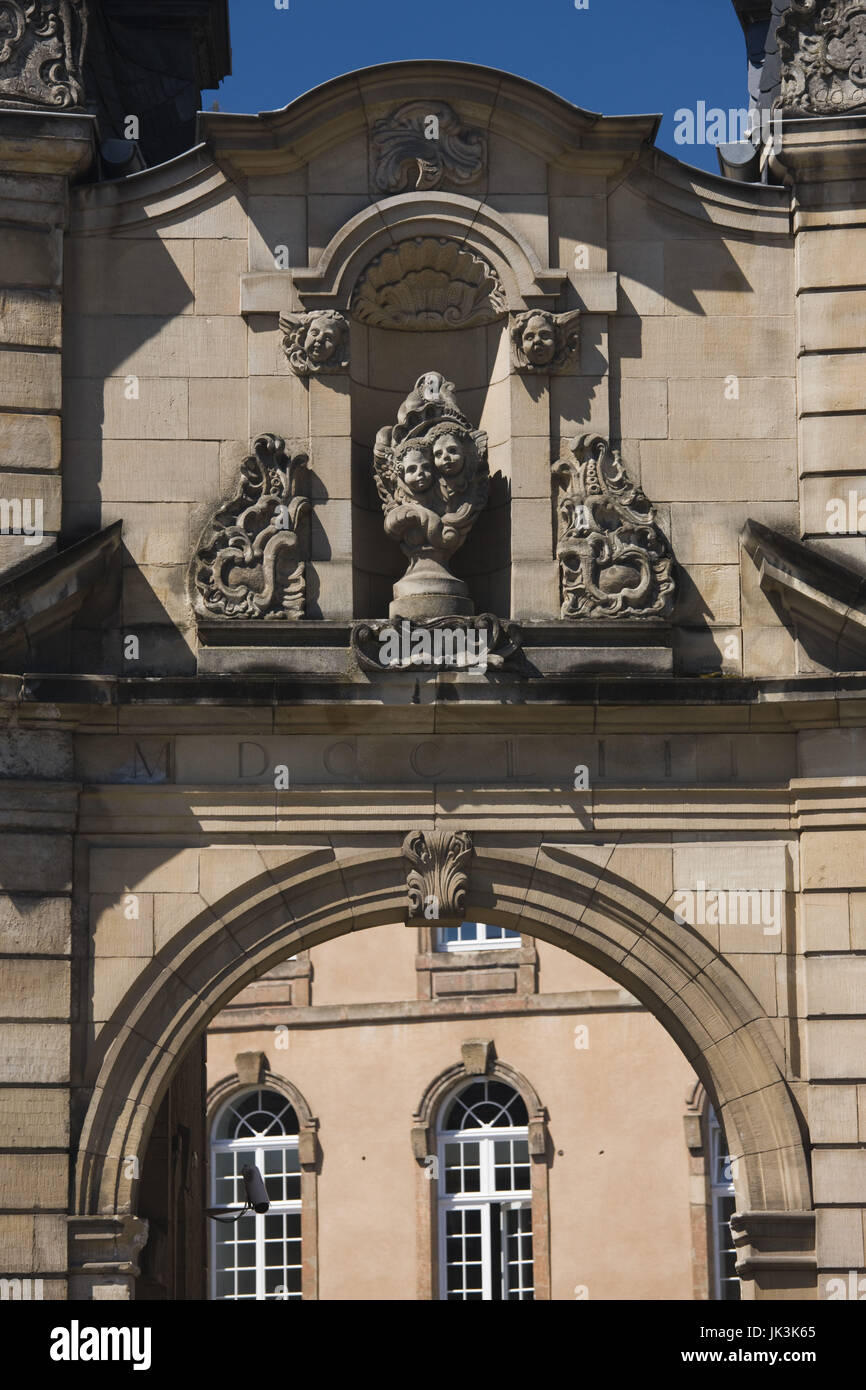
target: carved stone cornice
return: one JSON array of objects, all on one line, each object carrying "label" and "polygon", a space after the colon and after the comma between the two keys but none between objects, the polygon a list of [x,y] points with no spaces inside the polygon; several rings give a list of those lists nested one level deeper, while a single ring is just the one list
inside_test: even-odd
[{"label": "carved stone cornice", "polygon": [[809,649],[810,636],[820,638],[827,646],[822,654],[826,662],[840,663],[839,669],[866,668],[866,580],[843,565],[811,549],[802,543],[783,536],[750,519],[743,530],[743,544],[758,570],[761,589],[779,602],[798,639]]},{"label": "carved stone cornice", "polygon": [[378,194],[391,194],[412,189],[420,190],[437,188],[445,181],[457,186],[469,184],[479,177],[487,163],[487,137],[483,131],[464,126],[454,109],[448,103],[421,98],[404,104],[373,124],[370,142],[370,180],[372,190]]},{"label": "carved stone cornice", "polygon": [[407,873],[407,926],[441,925],[457,925],[463,921],[468,883],[468,868],[473,852],[472,836],[466,831],[415,831],[407,835],[403,845],[403,854],[411,866]]},{"label": "carved stone cornice", "polygon": [[235,498],[219,507],[199,543],[191,568],[191,589],[194,609],[203,618],[301,619],[305,616],[307,533],[311,501],[300,492],[309,461],[306,453],[288,454],[283,439],[267,433],[255,440],[254,453],[245,460]]},{"label": "carved stone cornice", "polygon": [[557,552],[560,563],[563,619],[634,618],[669,618],[677,594],[673,558],[669,545],[657,523],[654,509],[642,490],[631,482],[618,454],[601,436],[587,434],[572,440],[569,457],[553,464],[553,473],[564,491],[559,503],[560,533]]},{"label": "carved stone cornice", "polygon": [[781,92],[776,104],[785,114],[796,116],[848,115],[866,111],[866,5],[863,0],[793,0],[779,24],[777,35],[782,63]]},{"label": "carved stone cornice", "polygon": [[0,4],[0,105],[66,111],[82,107],[85,99],[82,78],[83,51],[86,38],[87,13],[84,0],[3,0]]}]

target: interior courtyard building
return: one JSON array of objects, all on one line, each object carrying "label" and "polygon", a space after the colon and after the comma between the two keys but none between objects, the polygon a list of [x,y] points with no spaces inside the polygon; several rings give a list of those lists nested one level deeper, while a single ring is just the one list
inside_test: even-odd
[{"label": "interior courtyard building", "polygon": [[[752,135],[723,143],[717,175],[658,150],[659,116],[591,114],[522,78],[465,62],[399,62],[340,76],[272,113],[195,112],[231,66],[225,0],[6,3],[0,56],[0,1292],[56,1300],[805,1300],[866,1297],[866,463],[866,93],[861,3],[733,0],[746,36]],[[251,1166],[263,1174],[270,1210],[242,1213]]]}]

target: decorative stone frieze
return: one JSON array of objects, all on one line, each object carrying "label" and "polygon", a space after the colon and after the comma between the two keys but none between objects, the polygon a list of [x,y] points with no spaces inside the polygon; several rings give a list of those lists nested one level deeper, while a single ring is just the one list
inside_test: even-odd
[{"label": "decorative stone frieze", "polygon": [[410,561],[405,577],[396,583],[389,617],[426,620],[453,615],[471,615],[474,609],[465,584],[450,573],[447,563],[466,539],[488,496],[489,480],[486,433],[474,429],[457,405],[454,385],[435,370],[422,375],[398,412],[397,424],[379,430],[374,450],[374,477],[385,515],[385,533],[397,542]]},{"label": "decorative stone frieze", "polygon": [[866,4],[861,0],[793,0],[778,28],[778,40],[782,64],[781,94],[776,105],[785,113],[798,116],[845,114],[866,109]]},{"label": "decorative stone frieze", "polygon": [[575,309],[557,315],[548,311],[532,310],[513,315],[511,325],[512,361],[517,372],[531,374],[550,374],[561,372],[576,359],[580,343],[579,320],[581,311]]},{"label": "decorative stone frieze", "polygon": [[372,326],[415,331],[447,330],[494,322],[504,314],[506,307],[505,293],[496,273],[484,259],[448,238],[416,237],[387,250],[373,261],[359,281],[354,295],[352,309],[357,320]]},{"label": "decorative stone frieze", "polygon": [[323,374],[345,373],[349,364],[349,324],[344,315],[334,310],[317,310],[309,313],[282,315],[279,322],[283,338],[283,348],[292,370],[300,377]]},{"label": "decorative stone frieze", "polygon": [[472,835],[463,831],[413,831],[404,839],[403,854],[411,866],[407,873],[408,912],[407,926],[421,926],[434,922],[440,925],[455,925],[464,920],[468,879],[468,868],[473,852]]},{"label": "decorative stone frieze", "polygon": [[306,586],[305,557],[308,550],[309,499],[300,492],[310,461],[305,453],[287,454],[284,440],[270,433],[256,439],[253,454],[244,461],[237,493],[232,500],[220,506],[206,530],[194,557],[192,571],[194,607],[200,616],[226,618],[300,619],[304,617]]},{"label": "decorative stone frieze", "polygon": [[81,78],[87,19],[84,0],[3,0],[0,4],[0,104],[66,110],[84,106],[84,91]]},{"label": "decorative stone frieze", "polygon": [[560,530],[557,552],[560,564],[563,619],[670,617],[676,590],[673,558],[668,543],[656,521],[655,511],[642,490],[631,482],[619,456],[601,436],[586,434],[571,441],[571,457],[554,463],[553,474],[564,492],[558,503]]},{"label": "decorative stone frieze", "polygon": [[369,621],[352,624],[351,648],[360,666],[370,671],[455,669],[472,670],[500,669],[521,660],[523,639],[516,624],[501,621],[491,613],[471,618],[451,616],[419,622],[404,620],[397,626],[392,620]]},{"label": "decorative stone frieze", "polygon": [[374,123],[371,135],[371,185],[378,193],[392,194],[411,189],[424,190],[438,188],[445,178],[454,185],[466,185],[478,177],[487,162],[487,138],[483,131],[463,126],[455,110],[445,102],[420,100],[406,103]]}]

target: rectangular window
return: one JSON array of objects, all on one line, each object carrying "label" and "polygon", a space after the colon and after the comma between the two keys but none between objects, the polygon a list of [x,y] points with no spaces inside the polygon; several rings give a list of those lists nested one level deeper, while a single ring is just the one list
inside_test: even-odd
[{"label": "rectangular window", "polygon": [[518,949],[521,944],[521,936],[519,932],[489,924],[477,922],[463,922],[459,926],[439,928],[437,935],[437,947],[438,951],[455,952],[503,948]]}]

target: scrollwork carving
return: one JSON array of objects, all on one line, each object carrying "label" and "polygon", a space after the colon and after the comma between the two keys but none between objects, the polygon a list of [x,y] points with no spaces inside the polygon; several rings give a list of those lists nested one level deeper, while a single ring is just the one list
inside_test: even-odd
[{"label": "scrollwork carving", "polygon": [[425,190],[437,188],[445,178],[458,186],[470,183],[481,173],[487,159],[487,138],[483,131],[464,127],[453,108],[445,102],[412,101],[403,105],[389,115],[375,122],[371,135],[371,184],[380,193],[397,193],[410,188]]},{"label": "scrollwork carving", "polygon": [[431,921],[445,926],[463,921],[468,887],[468,868],[473,852],[472,836],[466,831],[415,831],[406,836],[403,846],[403,854],[413,866],[407,871],[408,925],[429,925]]},{"label": "scrollwork carving", "polygon": [[557,552],[560,563],[563,619],[669,618],[675,598],[674,561],[667,541],[657,523],[654,509],[640,488],[631,482],[619,456],[601,436],[588,434],[571,441],[571,457],[553,464],[553,474],[565,492],[559,503],[560,535]]},{"label": "scrollwork carving", "polygon": [[310,461],[305,453],[287,455],[283,439],[267,433],[255,440],[254,452],[242,465],[240,482],[235,497],[216,512],[195,554],[192,570],[194,605],[199,614],[206,617],[299,620],[305,613],[307,530],[311,502],[299,492]]},{"label": "scrollwork carving", "polygon": [[63,110],[80,107],[84,104],[84,93],[81,77],[82,55],[85,42],[87,13],[84,0],[0,0],[0,103]]},{"label": "scrollwork carving", "polygon": [[778,39],[782,65],[781,94],[776,104],[784,112],[797,116],[843,114],[863,110],[866,105],[866,0],[794,0],[783,16],[778,29]]}]

